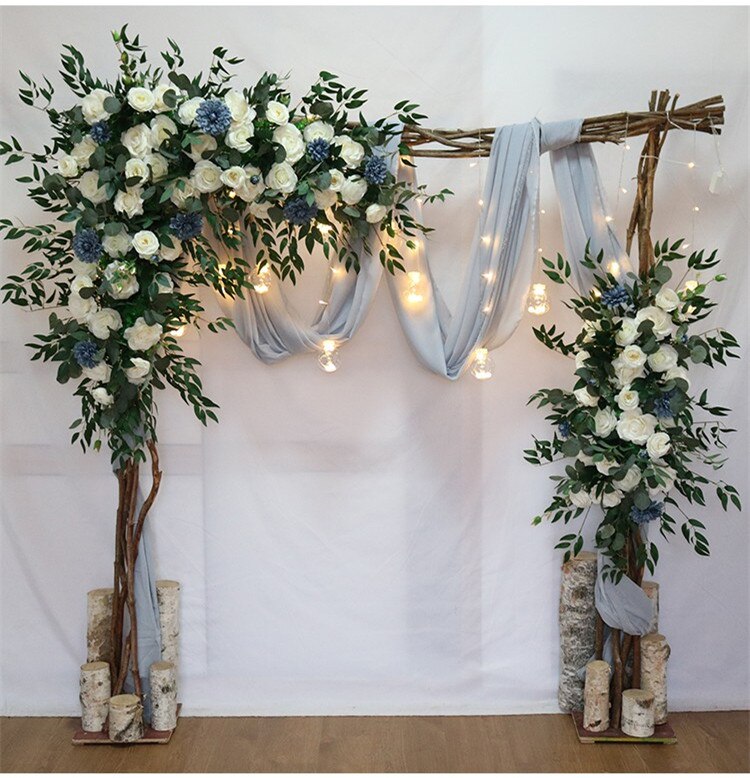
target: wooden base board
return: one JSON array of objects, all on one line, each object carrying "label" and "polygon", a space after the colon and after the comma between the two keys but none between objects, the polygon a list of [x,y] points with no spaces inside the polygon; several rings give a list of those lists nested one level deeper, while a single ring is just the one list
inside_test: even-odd
[{"label": "wooden base board", "polygon": [[653,736],[642,738],[637,738],[624,734],[620,729],[610,728],[601,732],[591,732],[583,727],[583,712],[575,711],[570,713],[573,719],[579,741],[584,744],[603,743],[644,743],[667,744],[677,744],[677,739],[675,733],[669,722],[656,726]]},{"label": "wooden base board", "polygon": [[[118,743],[109,739],[106,723],[102,732],[86,732],[79,728],[75,731],[72,741],[72,745],[119,745],[166,744],[169,742],[174,730],[162,731],[156,730],[145,726],[144,735],[140,740],[129,743]],[[178,718],[182,706],[178,702],[177,709],[177,714]]]}]

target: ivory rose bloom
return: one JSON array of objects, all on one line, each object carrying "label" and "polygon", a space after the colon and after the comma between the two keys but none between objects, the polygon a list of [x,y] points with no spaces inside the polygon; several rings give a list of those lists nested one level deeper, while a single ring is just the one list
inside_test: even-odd
[{"label": "ivory rose bloom", "polygon": [[197,141],[191,144],[188,155],[193,162],[197,163],[203,160],[203,154],[206,152],[210,152],[216,150],[218,146],[216,139],[209,135],[203,134],[199,136]]},{"label": "ivory rose bloom", "polygon": [[150,125],[152,136],[152,143],[155,148],[159,147],[172,136],[177,134],[178,130],[176,124],[168,117],[164,115],[159,115],[153,118]]},{"label": "ivory rose bloom", "polygon": [[672,288],[663,287],[656,296],[655,299],[656,306],[667,312],[674,311],[680,303],[680,299],[677,293]]},{"label": "ivory rose bloom", "polygon": [[635,320],[639,325],[643,321],[647,320],[653,322],[653,332],[657,339],[664,339],[673,335],[676,329],[671,318],[665,311],[658,307],[654,306],[649,306],[639,310],[636,315]]},{"label": "ivory rose bloom", "polygon": [[364,196],[367,190],[367,183],[365,179],[360,176],[353,176],[346,179],[341,188],[341,196],[343,201],[349,205],[356,205]]},{"label": "ivory rose bloom", "polygon": [[681,366],[677,366],[667,370],[663,376],[663,380],[667,381],[675,379],[680,379],[686,382],[689,389],[690,386],[690,382],[687,369]]},{"label": "ivory rose bloom", "polygon": [[234,122],[245,123],[252,126],[252,122],[255,118],[255,110],[251,108],[248,102],[242,93],[235,90],[231,90],[223,97],[224,101],[229,109]]},{"label": "ivory rose bloom", "polygon": [[124,331],[124,335],[127,341],[129,348],[133,351],[147,351],[159,342],[162,335],[163,329],[161,324],[156,323],[152,325],[148,325],[143,317],[138,317],[133,325]]},{"label": "ivory rose bloom", "polygon": [[269,101],[266,110],[266,119],[271,122],[278,125],[284,125],[288,123],[289,119],[289,112],[287,107],[283,103],[276,101]]},{"label": "ivory rose bloom", "polygon": [[102,241],[103,250],[111,257],[115,258],[126,255],[132,246],[132,239],[123,229],[115,235],[105,235]]},{"label": "ivory rose bloom", "polygon": [[103,407],[108,407],[112,405],[114,401],[113,396],[103,387],[94,388],[91,393],[93,398],[97,404]]},{"label": "ivory rose bloom", "polygon": [[80,142],[74,145],[71,151],[71,155],[76,161],[80,169],[86,169],[89,165],[90,158],[98,147],[94,140],[89,136],[85,136]]},{"label": "ivory rose bloom", "polygon": [[246,176],[244,168],[239,166],[233,166],[222,172],[220,176],[221,182],[226,186],[232,189],[237,189],[243,186],[245,182]]},{"label": "ivory rose bloom", "polygon": [[169,91],[176,92],[175,86],[168,84],[158,84],[153,91],[155,103],[154,104],[153,111],[157,113],[162,113],[171,110],[169,106],[164,101],[165,94]]},{"label": "ivory rose bloom", "polygon": [[125,368],[124,372],[129,382],[137,386],[142,385],[148,378],[151,368],[151,363],[147,360],[134,356],[131,360],[131,367]]},{"label": "ivory rose bloom", "polygon": [[623,366],[630,368],[641,368],[646,362],[647,356],[638,345],[633,344],[624,348],[619,358]]},{"label": "ivory rose bloom", "polygon": [[608,475],[612,469],[617,467],[617,463],[613,461],[609,460],[605,458],[601,461],[594,464],[598,472],[604,475]]},{"label": "ivory rose bloom", "polygon": [[157,182],[163,179],[168,173],[168,162],[165,157],[158,153],[152,153],[145,156],[143,161],[147,164],[151,171],[152,181]]},{"label": "ivory rose bloom", "polygon": [[387,212],[386,206],[379,204],[370,204],[365,211],[365,218],[368,223],[378,223],[384,218]]},{"label": "ivory rose bloom", "polygon": [[642,414],[637,411],[626,411],[621,416],[616,426],[617,432],[621,439],[644,446],[650,435],[654,434],[657,421],[656,417],[651,414]]},{"label": "ivory rose bloom", "polygon": [[639,335],[638,330],[638,324],[635,319],[628,317],[624,317],[619,321],[620,326],[615,336],[616,343],[621,346],[627,346],[633,344]]},{"label": "ivory rose bloom", "polygon": [[197,111],[203,100],[201,97],[195,97],[183,102],[178,109],[178,117],[181,123],[187,126],[194,124]]},{"label": "ivory rose bloom", "polygon": [[57,165],[58,171],[64,178],[72,178],[77,176],[79,172],[78,164],[75,158],[70,155],[65,155],[59,159]]},{"label": "ivory rose bloom", "polygon": [[143,214],[143,208],[142,189],[139,187],[133,187],[117,193],[114,202],[114,208],[116,212],[126,214],[128,218]]},{"label": "ivory rose bloom", "polygon": [[96,337],[102,340],[109,338],[111,331],[115,331],[120,329],[122,325],[122,320],[120,314],[113,309],[108,308],[104,308],[99,311],[92,313],[87,320],[87,325],[90,332]]},{"label": "ivory rose bloom", "polygon": [[245,178],[243,184],[237,191],[238,196],[247,203],[252,202],[264,191],[265,187],[260,169],[249,165],[244,168]]},{"label": "ivory rose bloom", "polygon": [[121,135],[121,143],[128,151],[131,156],[142,159],[153,150],[153,136],[150,128],[145,124],[137,124],[125,131]]},{"label": "ivory rose bloom", "polygon": [[89,316],[97,310],[98,306],[93,297],[83,298],[76,294],[70,294],[68,302],[68,308],[71,315],[75,320],[82,324],[86,322]]},{"label": "ivory rose bloom", "polygon": [[136,178],[139,179],[139,183],[144,183],[148,181],[149,173],[149,169],[147,165],[143,160],[136,158],[132,158],[125,164],[125,175],[126,179]]},{"label": "ivory rose bloom", "polygon": [[673,368],[677,367],[678,355],[675,349],[669,345],[661,345],[658,351],[648,356],[648,363],[652,370],[656,372],[665,372]]},{"label": "ivory rose bloom", "polygon": [[[188,200],[194,197],[198,194],[192,182],[185,178],[180,178],[175,181],[175,185],[170,198],[171,202],[179,208],[183,208],[186,204]],[[180,181],[182,183],[181,187],[177,185]]]},{"label": "ivory rose bloom", "polygon": [[175,240],[175,245],[172,247],[162,246],[160,250],[160,256],[163,260],[171,262],[179,258],[183,252],[183,248],[181,243]]},{"label": "ivory rose bloom", "polygon": [[663,432],[655,432],[654,434],[650,435],[646,442],[646,449],[651,459],[659,459],[663,457],[669,452],[671,445],[670,439],[667,433]]},{"label": "ivory rose bloom", "polygon": [[136,276],[128,267],[124,262],[112,262],[104,269],[104,277],[109,287],[110,296],[118,300],[131,298],[139,289],[139,285]]},{"label": "ivory rose bloom", "polygon": [[581,387],[573,392],[574,396],[580,405],[587,407],[594,407],[598,405],[598,397],[593,396],[588,390],[587,387]]},{"label": "ivory rose bloom", "polygon": [[104,100],[112,95],[105,90],[97,88],[83,98],[81,105],[83,116],[86,122],[91,126],[97,122],[108,119],[110,115],[104,108]]},{"label": "ivory rose bloom", "polygon": [[194,166],[191,176],[191,182],[197,191],[203,193],[208,193],[216,191],[222,187],[221,175],[222,171],[218,166],[209,160],[201,160]]},{"label": "ivory rose bloom", "polygon": [[348,168],[355,168],[363,161],[365,153],[364,147],[358,142],[347,136],[340,136],[335,139],[335,143],[339,144],[339,155]]},{"label": "ivory rose bloom", "polygon": [[78,184],[78,188],[84,198],[88,199],[92,204],[100,204],[108,200],[105,186],[99,187],[99,172],[92,170],[83,174],[79,180]]},{"label": "ivory rose bloom", "polygon": [[588,508],[592,503],[592,499],[590,495],[587,491],[582,490],[577,492],[570,492],[568,496],[570,501],[575,507],[582,508]]},{"label": "ivory rose bloom", "polygon": [[75,294],[80,294],[80,291],[85,288],[93,288],[93,282],[91,278],[87,275],[83,275],[74,278],[70,285],[71,291]]},{"label": "ivory rose bloom", "polygon": [[273,164],[266,177],[266,185],[271,189],[277,190],[283,193],[289,193],[295,190],[297,183],[297,176],[290,164],[286,162]]},{"label": "ivory rose bloom", "polygon": [[617,417],[614,411],[609,408],[598,410],[594,418],[595,430],[595,434],[601,437],[605,438],[615,429],[617,422]]},{"label": "ivory rose bloom", "polygon": [[230,147],[244,153],[248,152],[252,148],[249,140],[254,134],[254,128],[252,122],[232,122],[225,136],[225,143]]},{"label": "ivory rose bloom", "polygon": [[249,211],[252,216],[258,218],[268,218],[268,212],[272,204],[268,202],[259,203],[255,202],[249,204]]},{"label": "ivory rose bloom", "polygon": [[623,496],[623,492],[616,488],[615,491],[611,492],[605,491],[602,495],[601,505],[605,508],[614,507],[622,502]]},{"label": "ivory rose bloom", "polygon": [[303,131],[304,139],[308,143],[318,139],[324,140],[330,143],[333,141],[335,132],[333,126],[325,122],[318,120],[316,120],[307,125]]},{"label": "ivory rose bloom", "polygon": [[69,266],[75,275],[80,276],[87,276],[93,279],[98,275],[99,269],[97,263],[86,263],[77,258],[73,258]]},{"label": "ivory rose bloom", "polygon": [[336,169],[330,170],[331,182],[329,188],[333,191],[339,193],[346,180],[346,178],[343,172]]},{"label": "ivory rose bloom", "polygon": [[641,478],[641,472],[637,466],[632,465],[628,470],[623,478],[612,482],[616,488],[624,492],[629,492],[634,490],[640,482]]},{"label": "ivory rose bloom", "polygon": [[286,155],[286,161],[293,165],[303,157],[305,152],[305,144],[301,131],[293,124],[286,124],[277,128],[274,132],[272,138],[274,143],[281,145],[285,149]]},{"label": "ivory rose bloom", "polygon": [[576,354],[575,358],[575,362],[576,370],[580,369],[584,367],[586,361],[590,356],[589,351],[583,350]]},{"label": "ivory rose bloom", "polygon": [[158,253],[160,246],[157,236],[151,230],[143,230],[136,233],[133,237],[132,245],[141,258],[149,258]]},{"label": "ivory rose bloom", "polygon": [[630,411],[635,410],[639,407],[640,399],[637,391],[633,390],[628,386],[626,386],[616,395],[616,400],[619,408],[624,411]]},{"label": "ivory rose bloom", "polygon": [[93,383],[107,383],[111,376],[111,367],[103,359],[92,368],[82,368],[82,376]]},{"label": "ivory rose bloom", "polygon": [[143,87],[132,87],[127,94],[127,100],[130,106],[135,110],[139,112],[144,112],[151,111],[154,107],[156,103],[156,97],[152,91]]}]

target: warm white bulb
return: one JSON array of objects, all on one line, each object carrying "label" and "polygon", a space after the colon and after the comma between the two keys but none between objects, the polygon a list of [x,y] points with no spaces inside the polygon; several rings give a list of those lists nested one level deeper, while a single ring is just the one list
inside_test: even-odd
[{"label": "warm white bulb", "polygon": [[332,228],[332,226],[328,224],[318,224],[316,225],[318,230],[321,234],[327,234],[331,232]]},{"label": "warm white bulb", "polygon": [[694,162],[690,161],[692,162],[687,163],[687,167],[691,169],[695,167],[696,166]]},{"label": "warm white bulb", "polygon": [[631,146],[629,144],[625,144],[625,150],[630,150]]},{"label": "warm white bulb", "polygon": [[542,315],[548,312],[550,307],[547,294],[546,285],[543,283],[533,283],[527,299],[527,309],[529,313],[536,315]]},{"label": "warm white bulb", "polygon": [[591,291],[592,291],[592,295],[596,298],[602,297],[601,296],[601,292],[597,287],[593,287]]},{"label": "warm white bulb", "polygon": [[620,270],[620,265],[618,261],[613,260],[608,263],[607,269],[609,273],[615,277],[619,276]]},{"label": "warm white bulb", "polygon": [[469,162],[469,167],[472,168],[476,167],[478,163],[476,160]]},{"label": "warm white bulb", "polygon": [[228,193],[228,197],[233,200],[236,196],[236,192],[234,190],[230,190]]},{"label": "warm white bulb", "polygon": [[173,337],[178,338],[183,336],[185,332],[185,325],[181,325],[175,329],[171,333]]},{"label": "warm white bulb", "polygon": [[482,276],[486,281],[491,283],[494,280],[495,276],[493,271],[488,271],[484,273],[483,272]]},{"label": "warm white bulb", "polygon": [[482,236],[481,240],[484,245],[490,245],[491,241],[491,236],[489,235],[484,235],[486,236]]},{"label": "warm white bulb", "polygon": [[270,277],[271,267],[266,263],[262,268],[256,267],[249,280],[253,287],[254,291],[258,294],[264,294],[268,292],[270,288]]},{"label": "warm white bulb", "polygon": [[698,284],[697,280],[692,279],[687,281],[686,281],[684,285],[684,289],[688,291],[693,291],[697,288]]},{"label": "warm white bulb", "polygon": [[700,211],[700,207],[696,205],[696,206],[693,207],[693,211],[695,212],[699,212]]},{"label": "warm white bulb", "polygon": [[481,208],[484,204],[484,203],[483,199],[479,199],[478,202],[478,204]]},{"label": "warm white bulb", "polygon": [[626,188],[622,187],[620,191],[622,192],[620,193],[627,194],[628,192],[628,190]]},{"label": "warm white bulb", "polygon": [[546,210],[545,209],[541,209],[540,212],[542,215],[546,214]]},{"label": "warm white bulb", "polygon": [[613,217],[611,215],[607,215],[606,217],[605,215],[605,220],[607,223],[611,223],[613,221]]},{"label": "warm white bulb", "polygon": [[478,348],[475,352],[471,370],[472,375],[479,380],[486,380],[492,377],[492,372],[494,365],[488,354],[488,349],[484,348]]},{"label": "warm white bulb", "polygon": [[322,347],[324,352],[329,354],[334,352],[338,348],[337,344],[335,340],[327,339],[322,342]]}]

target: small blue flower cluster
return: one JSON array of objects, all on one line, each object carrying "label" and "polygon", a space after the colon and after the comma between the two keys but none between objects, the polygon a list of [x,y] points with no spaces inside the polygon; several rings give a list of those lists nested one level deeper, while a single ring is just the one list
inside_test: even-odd
[{"label": "small blue flower cluster", "polygon": [[283,211],[285,219],[294,225],[302,225],[307,224],[314,218],[317,213],[318,207],[314,204],[310,205],[304,197],[298,197],[289,200],[285,205]]},{"label": "small blue flower cluster", "polygon": [[102,243],[98,235],[94,229],[89,228],[80,231],[74,237],[72,243],[73,249],[78,258],[83,262],[88,263],[94,263],[99,259],[103,251]]},{"label": "small blue flower cluster", "polygon": [[76,343],[73,349],[73,355],[79,365],[85,368],[93,368],[97,363],[95,357],[99,347],[92,341],[87,340]]},{"label": "small blue flower cluster", "polygon": [[660,518],[663,513],[664,509],[663,503],[652,501],[646,509],[640,509],[635,505],[633,505],[630,512],[630,518],[637,524],[644,524]]},{"label": "small blue flower cluster", "polygon": [[388,167],[386,161],[383,157],[372,156],[367,159],[364,171],[364,177],[367,182],[374,185],[380,185],[384,183],[386,179],[388,171]]},{"label": "small blue flower cluster", "polygon": [[630,306],[630,298],[626,289],[621,285],[617,285],[603,292],[601,296],[601,301],[604,306],[611,309],[621,306]]},{"label": "small blue flower cluster", "polygon": [[198,126],[203,132],[213,136],[217,136],[222,135],[227,132],[231,122],[231,113],[228,107],[222,100],[214,99],[207,99],[201,103],[196,113],[195,119]]},{"label": "small blue flower cluster", "polygon": [[306,151],[309,158],[314,162],[319,163],[324,161],[330,156],[330,143],[322,138],[317,138],[307,144]]},{"label": "small blue flower cluster", "polygon": [[191,239],[197,236],[202,232],[203,226],[203,216],[199,213],[195,212],[193,213],[181,213],[177,214],[170,220],[169,227],[171,232],[181,241]]},{"label": "small blue flower cluster", "polygon": [[672,418],[674,414],[671,408],[670,401],[675,394],[674,389],[668,392],[663,394],[654,401],[654,415],[659,419]]},{"label": "small blue flower cluster", "polygon": [[565,439],[569,438],[571,430],[571,426],[569,420],[564,420],[558,424],[558,432],[561,439]]},{"label": "small blue flower cluster", "polygon": [[106,143],[111,139],[111,132],[106,121],[100,121],[92,124],[90,131],[90,137],[99,145]]}]

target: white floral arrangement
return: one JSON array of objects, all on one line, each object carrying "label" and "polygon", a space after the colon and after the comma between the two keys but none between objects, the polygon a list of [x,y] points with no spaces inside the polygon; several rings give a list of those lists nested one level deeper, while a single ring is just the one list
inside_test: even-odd
[{"label": "white floral arrangement", "polygon": [[706,295],[708,284],[726,280],[720,273],[703,282],[699,276],[717,265],[716,252],[705,258],[703,251],[691,253],[683,279],[671,288],[672,263],[685,261],[681,241],[656,243],[654,265],[639,277],[631,274],[622,279],[602,267],[602,254],[592,260],[588,250],[582,264],[594,272],[594,287],[583,296],[570,284],[571,267],[559,254],[556,263],[544,258],[545,272],[555,284],[568,284],[575,293],[569,305],[583,321],[583,328],[571,344],[553,326],[533,330],[543,345],[574,360],[576,382],[572,389],[541,389],[528,401],[551,410],[547,418],[557,429],[551,440],[534,439],[534,447],[524,452],[526,460],[536,465],[567,460],[563,474],[552,476],[556,494],[543,514],[534,518],[535,525],[546,519],[567,524],[584,514],[579,531],[564,535],[556,547],[565,550],[565,561],[583,548],[582,523],[595,506],[603,513],[595,537],[597,547],[608,558],[605,574],[616,580],[645,565],[652,573],[659,557],[657,545],[647,538],[643,528],[653,523],[665,538],[674,533],[678,515],[683,536],[701,556],[710,553],[703,523],[686,512],[686,506],[705,506],[704,488],[713,487],[724,511],[730,502],[740,509],[738,489],[701,471],[719,471],[725,462],[723,434],[735,431],[713,418],[701,419],[696,416],[725,417],[730,409],[709,404],[705,389],[698,398],[691,391],[689,368],[693,364],[725,365],[726,358],[738,358],[736,338],[724,329],[714,328],[693,334],[694,325],[707,317],[715,305]]}]

